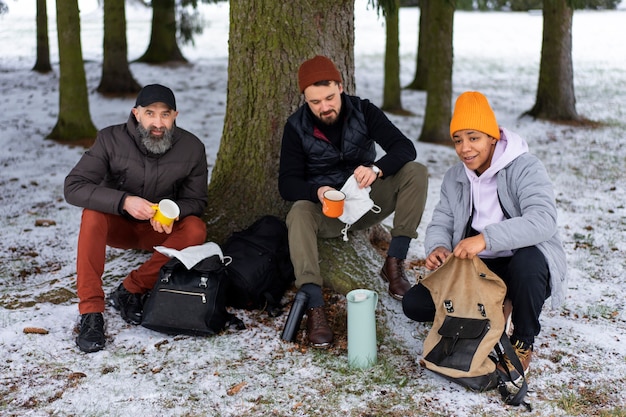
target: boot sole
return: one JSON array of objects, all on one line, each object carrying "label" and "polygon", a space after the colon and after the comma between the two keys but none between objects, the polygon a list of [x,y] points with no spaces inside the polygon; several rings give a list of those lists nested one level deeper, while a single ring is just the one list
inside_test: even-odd
[{"label": "boot sole", "polygon": [[79,344],[79,341],[77,336],[76,340],[76,344],[80,351],[84,352],[85,353],[91,353],[99,351],[104,349],[105,347],[106,342],[105,342],[101,345],[96,345],[88,347],[84,347]]},{"label": "boot sole", "polygon": [[395,294],[389,291],[388,290],[389,295],[396,300],[401,301],[403,300],[403,296],[398,294]]},{"label": "boot sole", "polygon": [[319,349],[329,349],[332,344],[332,342],[324,343],[319,344],[321,343],[316,344],[309,342],[309,345],[314,348]]}]

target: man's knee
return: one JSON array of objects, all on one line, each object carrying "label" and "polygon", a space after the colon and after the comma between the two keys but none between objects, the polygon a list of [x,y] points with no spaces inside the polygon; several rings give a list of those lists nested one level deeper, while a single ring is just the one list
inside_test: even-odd
[{"label": "man's knee", "polygon": [[299,200],[294,203],[288,213],[286,217],[286,223],[288,228],[298,222],[315,222],[318,215],[319,215],[320,209],[317,204],[307,200]]},{"label": "man's knee", "polygon": [[426,191],[428,186],[428,170],[426,166],[417,162],[413,161],[406,164],[405,165],[407,172],[406,174],[408,182],[413,185],[416,189]]},{"label": "man's knee", "polygon": [[515,271],[525,271],[528,273],[548,274],[549,270],[546,259],[542,252],[535,246],[521,248],[516,250],[514,255],[511,260],[509,265],[509,269]]},{"label": "man's knee", "polygon": [[206,240],[206,225],[204,221],[200,218],[196,216],[188,216],[181,220],[179,229],[182,233],[186,240],[188,245],[195,245],[204,243]]},{"label": "man's knee", "polygon": [[418,162],[414,161],[410,161],[403,166],[398,173],[405,175],[409,178],[414,178],[419,180],[423,180],[428,178],[428,168],[424,165]]},{"label": "man's knee", "polygon": [[107,214],[102,212],[89,209],[83,209],[80,228],[83,229],[100,228],[108,223],[107,218]]}]

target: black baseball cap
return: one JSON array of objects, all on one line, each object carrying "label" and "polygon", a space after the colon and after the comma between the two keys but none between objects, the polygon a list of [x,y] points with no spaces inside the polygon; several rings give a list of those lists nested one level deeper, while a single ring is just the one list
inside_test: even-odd
[{"label": "black baseball cap", "polygon": [[144,86],[137,96],[135,107],[140,106],[144,107],[157,102],[162,102],[169,106],[172,110],[176,110],[176,103],[174,94],[171,89],[159,84],[153,84]]}]

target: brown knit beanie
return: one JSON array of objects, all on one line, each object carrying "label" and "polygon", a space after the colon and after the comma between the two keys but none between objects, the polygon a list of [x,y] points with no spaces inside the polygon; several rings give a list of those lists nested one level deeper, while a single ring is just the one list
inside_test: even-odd
[{"label": "brown knit beanie", "polygon": [[298,73],[298,81],[301,94],[309,86],[320,81],[335,81],[341,83],[342,81],[341,75],[332,61],[324,56],[318,55],[313,58],[308,60],[301,64]]},{"label": "brown knit beanie", "polygon": [[460,130],[470,129],[479,131],[484,133],[499,140],[500,138],[500,130],[495,115],[486,98],[482,93],[469,91],[463,93],[457,98],[450,126],[450,136],[452,137],[454,133]]}]

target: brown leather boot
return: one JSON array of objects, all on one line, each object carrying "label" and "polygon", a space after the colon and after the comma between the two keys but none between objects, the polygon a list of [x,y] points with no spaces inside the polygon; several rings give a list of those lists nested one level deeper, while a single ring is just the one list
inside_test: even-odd
[{"label": "brown leather boot", "polygon": [[405,275],[404,260],[397,258],[388,256],[380,273],[383,280],[389,283],[388,293],[396,300],[402,300],[404,295],[411,287],[411,285]]},{"label": "brown leather boot", "polygon": [[318,307],[307,309],[307,322],[306,322],[308,338],[311,346],[317,348],[325,348],[329,347],[333,340],[333,333],[328,324],[323,306]]}]

